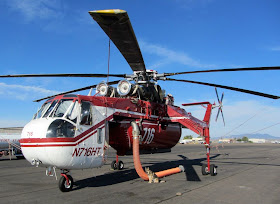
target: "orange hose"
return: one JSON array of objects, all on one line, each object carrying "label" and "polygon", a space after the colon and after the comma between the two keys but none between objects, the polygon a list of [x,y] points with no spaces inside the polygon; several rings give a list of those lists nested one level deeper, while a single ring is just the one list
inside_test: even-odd
[{"label": "orange hose", "polygon": [[177,173],[179,173],[183,170],[181,168],[177,167],[175,168],[174,168],[158,172],[154,173],[158,176],[157,177],[161,178],[167,176]]},{"label": "orange hose", "polygon": [[139,153],[139,136],[137,137],[138,136],[133,136],[133,157],[135,169],[139,176],[140,177],[144,180],[147,181],[149,180],[148,175],[144,171],[141,164]]},{"label": "orange hose", "polygon": [[[133,158],[134,164],[136,171],[141,178],[146,181],[150,180],[147,174],[143,169],[141,164],[139,152],[139,137],[140,133],[138,125],[137,126],[136,122],[132,122],[133,132]],[[157,177],[161,178],[169,175],[182,172],[184,170],[183,166],[179,166],[181,167],[178,167],[162,171],[154,173],[157,175]]]}]

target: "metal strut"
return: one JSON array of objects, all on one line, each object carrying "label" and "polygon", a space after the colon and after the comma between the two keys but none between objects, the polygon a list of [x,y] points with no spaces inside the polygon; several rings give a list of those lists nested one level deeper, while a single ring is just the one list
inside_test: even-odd
[{"label": "metal strut", "polygon": [[210,169],[210,141],[209,128],[205,128],[204,132],[205,142],[206,151],[207,161],[207,166],[209,172]]}]

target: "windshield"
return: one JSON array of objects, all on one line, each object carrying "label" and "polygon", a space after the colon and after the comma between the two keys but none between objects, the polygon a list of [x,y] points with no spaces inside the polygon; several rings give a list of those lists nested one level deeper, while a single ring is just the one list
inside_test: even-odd
[{"label": "windshield", "polygon": [[73,99],[63,99],[61,100],[60,100],[56,109],[53,115],[53,117],[63,117],[66,112],[72,103]]},{"label": "windshield", "polygon": [[50,114],[57,103],[58,100],[54,100],[46,112],[43,117],[46,117]]},{"label": "windshield", "polygon": [[36,119],[41,118],[42,114],[47,110],[51,103],[51,100],[50,102],[44,103],[38,112],[34,115],[33,119]]},{"label": "windshield", "polygon": [[50,101],[48,102],[43,104],[39,111],[34,115],[33,119],[37,119],[43,117],[43,118],[50,117],[64,117],[70,120],[75,123],[77,122],[77,118],[79,114],[79,104],[77,100],[73,99],[60,99],[62,100],[58,100]]}]

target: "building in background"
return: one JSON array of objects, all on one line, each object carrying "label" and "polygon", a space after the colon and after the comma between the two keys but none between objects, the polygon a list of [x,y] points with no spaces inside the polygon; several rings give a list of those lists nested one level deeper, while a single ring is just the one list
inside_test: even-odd
[{"label": "building in background", "polygon": [[267,141],[264,139],[250,138],[249,137],[249,142],[258,143],[264,143]]},{"label": "building in background", "polygon": [[18,158],[23,158],[23,156],[21,150],[20,143],[19,141],[21,137],[22,127],[13,127],[11,128],[0,128],[0,157],[4,155],[5,156],[10,155],[10,160],[12,155],[16,156]]}]

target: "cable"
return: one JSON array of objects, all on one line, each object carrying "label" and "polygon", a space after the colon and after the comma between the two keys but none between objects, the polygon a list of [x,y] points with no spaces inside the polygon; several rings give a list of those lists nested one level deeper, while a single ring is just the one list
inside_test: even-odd
[{"label": "cable", "polygon": [[[264,112],[265,108],[266,109],[268,108],[266,107],[264,108],[260,111],[255,114],[251,117],[236,127],[231,130],[231,131],[227,133],[223,136],[220,137],[222,138],[228,136],[229,134],[237,129],[246,123],[250,120],[252,119],[259,114]],[[272,104],[277,100],[275,100],[270,103]],[[263,128],[265,129],[269,128],[268,126],[267,128]],[[275,124],[271,126],[277,125]],[[277,124],[279,124],[278,122]],[[260,129],[259,131],[261,131]]]},{"label": "cable", "polygon": [[260,131],[264,130],[277,125],[280,124],[280,122],[278,122],[274,124],[261,129],[257,131],[250,133],[252,134],[256,133]]},{"label": "cable", "polygon": [[[104,144],[104,148],[106,145],[105,143],[107,143],[108,147],[106,150],[102,150],[104,151],[104,159],[106,158],[107,161],[107,157],[105,155],[105,151],[107,151],[108,149],[107,155],[109,155],[110,146],[109,143],[109,137],[108,140],[108,144],[106,140],[107,138],[107,134],[109,134],[108,131],[108,119],[107,108],[108,110],[107,103],[108,105],[107,101],[107,97],[105,97],[106,102],[105,111],[105,128],[104,141],[105,139]],[[110,50],[111,46],[110,31],[110,27],[109,30],[109,35],[108,52],[108,61],[107,78],[107,83],[106,83],[108,87],[109,78],[110,64]],[[109,90],[109,87],[108,88]]]}]

